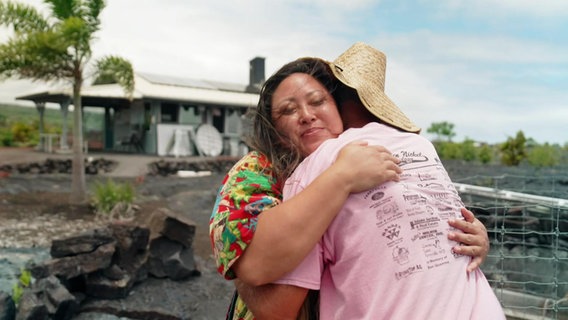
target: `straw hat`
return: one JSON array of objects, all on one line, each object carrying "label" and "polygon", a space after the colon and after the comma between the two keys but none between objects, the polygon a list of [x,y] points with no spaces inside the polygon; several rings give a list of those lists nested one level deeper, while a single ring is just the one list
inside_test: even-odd
[{"label": "straw hat", "polygon": [[360,99],[363,104],[369,111],[383,122],[391,125],[404,131],[418,133],[421,129],[413,123],[388,97],[384,92],[386,67],[386,57],[384,53],[364,43],[358,42],[342,54],[330,64],[332,70],[335,76],[344,84],[356,90]]}]

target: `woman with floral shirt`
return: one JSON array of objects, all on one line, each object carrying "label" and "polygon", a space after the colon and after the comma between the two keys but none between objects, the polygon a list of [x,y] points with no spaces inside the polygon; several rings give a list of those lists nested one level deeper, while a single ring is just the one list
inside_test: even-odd
[{"label": "woman with floral shirt", "polygon": [[[210,235],[219,273],[227,279],[237,279],[248,285],[259,286],[273,281],[295,268],[315,245],[339,211],[349,194],[363,191],[387,181],[398,181],[401,170],[397,165],[398,161],[384,147],[368,146],[362,142],[348,145],[340,153],[334,164],[298,195],[281,204],[283,182],[302,159],[295,143],[287,140],[276,129],[268,133],[259,130],[259,122],[273,120],[256,115],[251,146],[256,150],[243,157],[227,174],[219,191],[210,222]],[[273,93],[283,80],[293,73],[306,73],[318,80],[328,91],[308,97],[308,103],[318,107],[336,103],[330,93],[334,91],[336,83],[326,62],[315,58],[304,58],[292,62],[284,66],[266,81],[261,92],[259,104],[271,105]],[[471,215],[467,221],[456,221],[451,225],[470,234],[451,234],[451,239],[467,244],[453,249],[458,253],[474,256],[473,264],[478,267],[488,252],[488,241],[485,227]],[[236,295],[227,319],[255,319]]]}]

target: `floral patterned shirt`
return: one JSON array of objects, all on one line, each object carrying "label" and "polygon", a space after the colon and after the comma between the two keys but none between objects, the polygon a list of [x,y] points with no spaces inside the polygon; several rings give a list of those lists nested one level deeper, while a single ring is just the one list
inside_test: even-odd
[{"label": "floral patterned shirt", "polygon": [[[224,178],[223,184],[219,190],[210,221],[210,227],[209,232],[216,262],[218,272],[229,280],[236,277],[231,267],[251,242],[256,229],[257,220],[260,213],[281,203],[282,199],[282,184],[275,176],[270,161],[263,154],[253,151],[246,155],[238,162],[233,167]],[[250,319],[254,318],[241,300],[237,299],[234,306],[235,310],[233,319]]]}]

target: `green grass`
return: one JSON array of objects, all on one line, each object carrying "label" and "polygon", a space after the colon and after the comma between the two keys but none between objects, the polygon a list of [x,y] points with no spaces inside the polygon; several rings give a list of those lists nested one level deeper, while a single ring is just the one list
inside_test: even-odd
[{"label": "green grass", "polygon": [[135,196],[135,191],[133,185],[127,182],[121,183],[109,179],[105,182],[95,182],[93,194],[91,201],[98,214],[109,215],[118,203],[129,205],[133,203]]},{"label": "green grass", "polygon": [[[8,122],[12,123],[19,122],[28,123],[32,123],[39,120],[39,114],[35,107],[20,106],[16,105],[12,105],[0,104],[0,118],[4,117]],[[62,122],[63,122],[60,110],[54,109],[46,109],[44,115],[44,120],[46,124],[55,125],[61,126]],[[71,117],[68,116],[68,124],[71,125],[72,124]]]},{"label": "green grass", "polygon": [[[0,126],[6,125],[10,123],[14,123],[19,122],[31,124],[39,120],[39,113],[35,107],[31,107],[5,104],[0,103],[0,119],[5,119],[6,123],[4,124],[0,122]],[[84,122],[84,129],[86,130],[90,128],[103,128],[104,114],[100,112],[93,112],[87,111],[83,114]],[[63,122],[62,115],[60,109],[56,109],[46,108],[44,114],[44,123],[48,126],[52,126],[61,127]],[[73,112],[69,111],[67,118],[67,122],[68,128],[72,128],[73,124]]]},{"label": "green grass", "polygon": [[[0,146],[34,146],[38,144],[39,138],[39,113],[35,107],[4,104],[0,104]],[[84,132],[97,131],[102,131],[104,127],[104,115],[101,108],[85,108],[83,115],[83,128]],[[46,108],[44,112],[44,123],[43,131],[50,133],[61,133],[63,126],[63,119],[61,111],[58,109]],[[73,129],[73,112],[69,112],[66,119],[68,131],[68,135]]]}]

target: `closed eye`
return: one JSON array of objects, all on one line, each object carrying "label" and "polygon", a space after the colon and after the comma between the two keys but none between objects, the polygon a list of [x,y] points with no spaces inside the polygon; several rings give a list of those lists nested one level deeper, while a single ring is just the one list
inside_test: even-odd
[{"label": "closed eye", "polygon": [[287,116],[292,115],[296,113],[298,108],[297,104],[293,103],[286,103],[288,104],[281,105],[274,110],[276,114],[276,118],[278,118],[282,116]]}]

